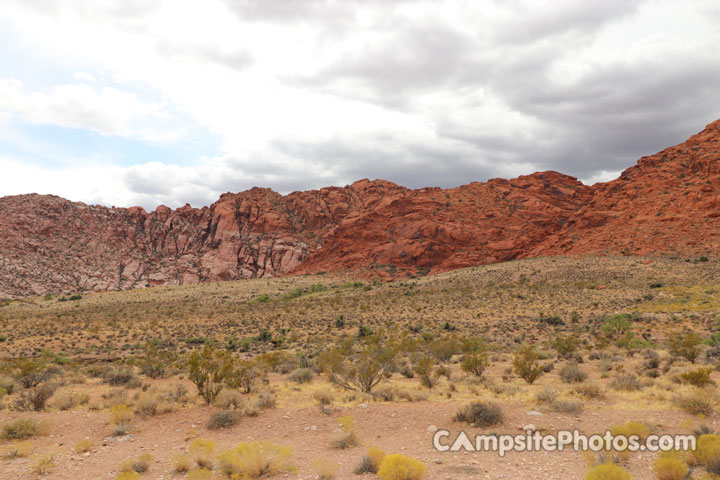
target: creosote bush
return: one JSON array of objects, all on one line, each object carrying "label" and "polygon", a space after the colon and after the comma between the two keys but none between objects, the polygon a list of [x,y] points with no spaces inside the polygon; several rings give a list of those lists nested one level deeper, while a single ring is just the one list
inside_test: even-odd
[{"label": "creosote bush", "polygon": [[513,369],[515,373],[529,384],[533,383],[542,375],[543,371],[542,367],[538,364],[539,355],[535,348],[528,345],[517,350],[513,358]]},{"label": "creosote bush", "polygon": [[199,394],[205,401],[209,405],[213,402],[222,389],[233,367],[232,357],[228,352],[217,350],[213,347],[206,345],[200,352],[196,351],[192,353],[188,361],[189,373],[189,379],[196,385]]},{"label": "creosote bush", "polygon": [[347,390],[369,393],[383,380],[385,373],[389,371],[402,346],[401,342],[384,332],[380,332],[353,339],[347,339],[343,341],[335,348],[324,351],[319,357],[319,362],[331,382],[338,385]]}]

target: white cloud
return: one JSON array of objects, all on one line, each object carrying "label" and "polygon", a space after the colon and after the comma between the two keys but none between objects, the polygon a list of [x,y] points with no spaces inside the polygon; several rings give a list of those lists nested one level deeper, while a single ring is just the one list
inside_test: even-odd
[{"label": "white cloud", "polygon": [[[44,86],[20,73],[0,82],[0,110],[26,122],[83,128],[109,135],[152,141],[184,138],[196,125],[218,137],[216,158],[199,158],[189,166],[170,158],[120,168],[95,159],[76,160],[61,171],[34,169],[35,181],[16,163],[8,163],[0,194],[37,184],[52,191],[53,177],[67,181],[68,198],[126,205],[213,201],[221,191],[260,185],[284,191],[351,182],[360,177],[385,178],[411,186],[455,184],[552,168],[590,181],[607,180],[639,157],[680,141],[718,115],[720,72],[720,32],[716,27],[717,9],[712,1],[676,2],[671,0],[613,1],[593,4],[582,0],[559,0],[550,4],[526,0],[467,2],[462,0],[385,2],[380,0],[218,0],[86,1],[7,0],[0,23],[12,24],[16,48],[55,74]],[[56,78],[59,67],[73,80]]]},{"label": "white cloud", "polygon": [[83,84],[71,84],[52,87],[48,92],[28,92],[19,80],[0,78],[0,110],[7,112],[26,122],[36,124],[46,124],[77,128],[85,128],[104,135],[113,135],[125,137],[138,137],[150,140],[170,140],[175,136],[169,131],[155,130],[149,125],[162,119],[165,115],[160,104],[142,102],[135,94],[121,91],[112,87],[95,87]]}]

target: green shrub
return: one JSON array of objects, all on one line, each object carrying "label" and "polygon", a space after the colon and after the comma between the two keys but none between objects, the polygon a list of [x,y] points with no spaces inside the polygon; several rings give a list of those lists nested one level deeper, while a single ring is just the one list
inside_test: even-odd
[{"label": "green shrub", "polygon": [[543,372],[543,368],[538,364],[539,355],[533,347],[528,345],[517,350],[513,358],[513,370],[517,375],[531,385]]},{"label": "green shrub", "polygon": [[388,372],[401,348],[401,342],[383,333],[376,333],[362,338],[342,341],[339,346],[325,351],[319,357],[319,363],[331,382],[349,390],[370,393],[383,379],[386,372]]},{"label": "green shrub", "polygon": [[577,349],[579,345],[579,340],[576,334],[571,334],[571,335],[555,337],[550,343],[551,347],[555,349],[560,356],[565,357],[572,355]]},{"label": "green shrub", "polygon": [[200,395],[208,405],[212,403],[222,389],[227,378],[233,367],[232,358],[228,352],[216,350],[213,346],[205,346],[201,352],[193,352],[188,361],[189,373],[189,378],[196,386]]},{"label": "green shrub", "polygon": [[684,334],[672,334],[668,342],[668,347],[671,354],[676,357],[680,357],[684,358],[692,363],[695,363],[701,351],[700,346],[702,342],[702,338],[697,334],[693,332],[691,332]]},{"label": "green shrub", "polygon": [[473,352],[469,352],[465,354],[461,367],[464,371],[477,377],[482,377],[484,371],[489,365],[489,358],[487,352],[483,351],[477,351]]},{"label": "green shrub", "polygon": [[259,362],[247,359],[234,359],[229,362],[229,368],[225,378],[226,384],[231,388],[241,389],[243,392],[248,393],[252,392],[257,381],[263,376],[263,372]]}]

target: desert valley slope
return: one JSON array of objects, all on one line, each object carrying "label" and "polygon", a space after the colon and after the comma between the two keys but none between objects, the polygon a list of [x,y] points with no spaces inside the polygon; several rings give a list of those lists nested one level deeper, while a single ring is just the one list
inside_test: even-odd
[{"label": "desert valley slope", "polygon": [[85,290],[113,290],[158,285],[308,273],[351,271],[358,275],[389,278],[438,272],[519,258],[582,253],[619,254],[717,255],[720,251],[720,119],[685,142],[643,159],[612,182],[587,186],[572,177],[555,172],[542,172],[510,180],[498,179],[447,189],[434,188],[408,189],[386,181],[361,180],[345,187],[332,187],[283,195],[264,188],[224,194],[211,207],[170,209],[162,206],[149,213],[140,207],[118,208],[91,206],[53,196],[32,194],[0,198],[0,298]]}]

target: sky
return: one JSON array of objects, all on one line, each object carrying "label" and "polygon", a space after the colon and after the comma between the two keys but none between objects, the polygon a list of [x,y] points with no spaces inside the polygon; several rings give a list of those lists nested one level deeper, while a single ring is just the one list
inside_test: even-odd
[{"label": "sky", "polygon": [[0,196],[30,193],[55,194],[75,201],[112,206],[200,206],[212,204],[223,192],[266,186],[282,193],[351,183],[362,178],[385,179],[410,187],[451,186],[554,169],[589,183],[611,180],[641,157],[681,142],[720,116],[720,4],[714,0],[552,0],[191,0],[2,0],[0,7]]}]

